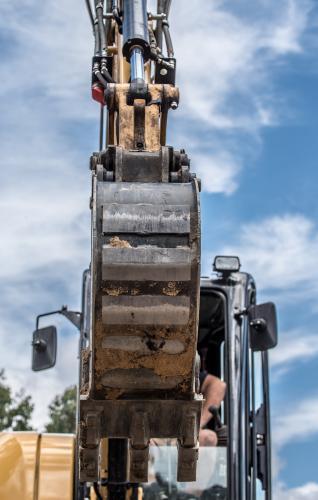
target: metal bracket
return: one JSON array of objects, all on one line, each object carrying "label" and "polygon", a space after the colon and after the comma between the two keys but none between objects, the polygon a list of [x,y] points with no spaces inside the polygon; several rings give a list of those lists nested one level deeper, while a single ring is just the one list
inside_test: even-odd
[{"label": "metal bracket", "polygon": [[255,431],[257,454],[257,478],[261,481],[263,489],[265,490],[267,489],[268,475],[266,455],[267,451],[266,440],[266,419],[265,408],[263,404],[262,404],[257,411],[255,416],[254,433]]},{"label": "metal bracket", "polygon": [[178,441],[178,457],[177,480],[178,482],[182,482],[195,481],[196,479],[196,468],[198,457],[198,450],[199,450],[198,446],[189,447],[185,447],[180,444],[180,441]]},{"label": "metal bracket", "polygon": [[62,306],[61,310],[57,310],[50,312],[41,314],[36,317],[36,330],[40,329],[39,328],[39,322],[40,318],[41,318],[57,314],[60,314],[67,318],[76,328],[80,330],[82,321],[82,313],[76,311],[72,311],[68,310],[67,306]]}]

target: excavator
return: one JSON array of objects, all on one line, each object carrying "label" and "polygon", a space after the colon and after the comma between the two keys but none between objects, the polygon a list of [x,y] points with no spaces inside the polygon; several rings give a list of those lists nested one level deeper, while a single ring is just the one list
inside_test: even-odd
[{"label": "excavator", "polygon": [[[255,282],[249,274],[240,271],[240,259],[234,256],[216,256],[211,277],[200,277],[200,181],[190,169],[190,160],[184,149],[177,150],[166,144],[168,114],[179,107],[179,91],[176,85],[176,62],[169,26],[171,0],[158,0],[156,12],[148,11],[146,0],[93,0],[85,0],[95,41],[91,72],[92,97],[100,107],[99,149],[90,158],[92,189],[90,201],[91,219],[91,262],[83,277],[81,312],[71,311],[66,308],[38,315],[32,343],[32,367],[36,372],[54,366],[56,359],[57,333],[55,326],[39,327],[44,317],[58,313],[67,318],[80,332],[78,397],[76,435],[53,435],[32,433],[0,434],[0,499],[90,499],[190,499],[271,500],[271,461],[268,351],[277,344],[276,310],[273,303],[257,304]],[[199,375],[201,367],[226,382],[227,392],[221,408],[211,408],[211,428],[219,434],[218,447],[199,448],[198,441],[203,398],[200,390]]]}]

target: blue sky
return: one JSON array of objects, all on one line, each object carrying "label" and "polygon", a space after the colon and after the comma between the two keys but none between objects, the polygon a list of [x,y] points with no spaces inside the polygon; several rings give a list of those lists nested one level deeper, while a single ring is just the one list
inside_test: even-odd
[{"label": "blue sky", "polygon": [[[317,142],[318,102],[318,6],[316,0],[217,0],[206,2],[203,15],[201,1],[174,0],[171,19],[178,62],[178,82],[181,92],[181,106],[171,117],[169,142],[176,147],[185,147],[192,159],[192,166],[202,178],[203,274],[209,273],[214,254],[238,252],[245,270],[253,274],[258,284],[259,300],[275,299],[279,309],[280,345],[272,354],[272,400],[275,483],[275,499],[313,500],[318,498],[317,456],[318,442],[318,391],[316,381],[318,365],[318,266]],[[0,366],[6,367],[7,377],[16,389],[24,385],[36,401],[35,424],[41,428],[47,419],[47,405],[54,395],[76,380],[77,335],[61,318],[57,320],[60,333],[59,360],[55,369],[42,375],[30,373],[30,335],[33,329],[35,315],[65,303],[79,309],[81,273],[89,261],[89,218],[88,201],[90,186],[88,157],[97,146],[98,108],[90,99],[89,76],[92,40],[84,5],[75,0],[64,2],[25,0],[0,3],[0,42],[1,50],[0,123],[1,167],[0,171],[1,277]]]}]

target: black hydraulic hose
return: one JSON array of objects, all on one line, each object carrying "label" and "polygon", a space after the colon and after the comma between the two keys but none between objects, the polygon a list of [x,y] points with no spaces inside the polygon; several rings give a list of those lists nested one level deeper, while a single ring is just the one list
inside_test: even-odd
[{"label": "black hydraulic hose", "polygon": [[108,73],[106,59],[102,59],[101,68],[101,73],[103,77],[107,80],[107,82],[111,83],[115,83],[115,82],[109,72]]},{"label": "black hydraulic hose", "polygon": [[[162,50],[163,41],[162,22],[163,21],[159,20],[157,21],[156,30],[156,34],[157,44],[160,50]],[[164,0],[158,0],[157,9],[157,13],[160,14],[164,13]]]},{"label": "black hydraulic hose", "polygon": [[107,49],[107,45],[105,32],[104,19],[103,17],[104,7],[103,1],[97,0],[95,0],[95,6],[96,14],[98,25],[100,40],[101,47],[100,48],[101,55],[106,55]]},{"label": "black hydraulic hose", "polygon": [[89,15],[90,21],[93,29],[94,31],[94,18],[92,9],[91,5],[90,0],[85,0],[87,9]]},{"label": "black hydraulic hose", "polygon": [[94,55],[96,56],[100,55],[100,40],[98,24],[97,20],[95,20],[94,25],[94,30],[95,44]]},{"label": "black hydraulic hose", "polygon": [[118,25],[118,26],[122,26],[122,21],[119,15],[118,0],[112,0],[112,12],[115,20]]},{"label": "black hydraulic hose", "polygon": [[166,15],[167,19],[168,19],[170,12],[170,11],[172,0],[166,0],[164,8],[164,12]]},{"label": "black hydraulic hose", "polygon": [[167,48],[167,54],[169,58],[173,58],[174,56],[174,51],[171,37],[169,28],[169,24],[167,20],[164,20],[162,23],[162,27],[165,38],[165,40]]},{"label": "black hydraulic hose", "polygon": [[103,498],[99,490],[98,484],[95,481],[93,484],[93,488],[96,496],[98,500],[103,500]]},{"label": "black hydraulic hose", "polygon": [[108,82],[104,76],[103,76],[98,68],[99,67],[93,69],[94,73],[94,74],[101,84],[106,88],[108,85],[108,83],[112,83],[113,81],[112,79],[112,82]]}]

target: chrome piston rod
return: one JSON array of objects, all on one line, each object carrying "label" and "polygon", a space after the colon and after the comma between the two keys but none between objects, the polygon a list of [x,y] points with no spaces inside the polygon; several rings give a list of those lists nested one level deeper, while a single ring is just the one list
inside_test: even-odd
[{"label": "chrome piston rod", "polygon": [[142,49],[138,47],[136,47],[132,49],[130,60],[131,68],[131,82],[144,81],[145,81],[144,59]]}]

